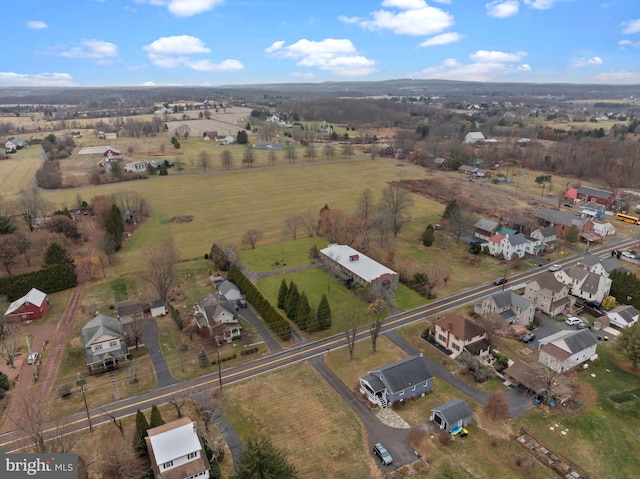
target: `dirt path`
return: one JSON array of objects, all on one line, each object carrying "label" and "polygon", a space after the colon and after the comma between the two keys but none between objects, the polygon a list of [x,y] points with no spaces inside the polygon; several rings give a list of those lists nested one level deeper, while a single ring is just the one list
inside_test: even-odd
[{"label": "dirt path", "polygon": [[[5,423],[0,433],[8,432],[15,429],[21,412],[20,401],[24,400],[25,395],[34,396],[46,400],[51,392],[73,324],[77,309],[84,292],[85,284],[79,284],[72,293],[68,301],[64,312],[57,325],[44,326],[32,325],[27,326],[27,332],[35,335],[32,350],[42,352],[45,346],[50,349],[38,372],[38,381],[33,384],[33,370],[31,365],[23,365],[20,370],[20,374],[10,403],[5,413],[5,417],[10,418]],[[97,248],[99,237],[95,227],[94,220],[89,217],[84,220],[88,225],[87,232],[92,245],[88,256],[93,256]]]}]

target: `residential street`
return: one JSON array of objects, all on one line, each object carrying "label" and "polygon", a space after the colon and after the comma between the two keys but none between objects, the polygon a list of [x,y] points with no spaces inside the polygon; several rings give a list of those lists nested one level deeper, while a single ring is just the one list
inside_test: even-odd
[{"label": "residential street", "polygon": [[[415,461],[416,457],[407,440],[409,430],[389,428],[376,418],[366,404],[359,400],[349,386],[342,383],[325,364],[322,358],[327,351],[343,348],[346,342],[342,333],[321,340],[305,342],[287,350],[275,346],[270,355],[222,371],[222,384],[230,384],[286,367],[296,362],[308,360],[358,415],[366,429],[370,446],[381,438],[393,438],[393,444],[385,440],[394,458],[394,467]],[[138,410],[169,402],[175,395],[213,390],[220,386],[217,372],[189,381],[177,382],[169,374],[158,348],[154,353],[150,348],[150,354],[160,354],[152,360],[158,376],[158,387],[141,396],[118,401],[106,406],[92,409],[90,413],[94,425],[110,421],[104,412],[105,409],[118,418],[133,414]],[[418,354],[417,350],[403,340],[395,331],[400,327],[424,320],[460,306],[474,302],[502,288],[487,284],[434,302],[423,307],[393,315],[385,320],[381,333],[410,354]],[[431,360],[429,365],[433,373],[470,397],[484,403],[489,393],[479,391],[456,378]],[[514,388],[507,393],[511,414],[516,417],[533,407],[531,397]],[[13,451],[28,443],[28,438],[20,431],[14,430],[0,436],[0,450],[7,452]],[[66,417],[69,430],[79,430],[88,427],[85,412]],[[521,283],[547,269],[538,268],[515,276],[510,281],[510,286]],[[601,248],[601,252],[633,243],[636,239],[619,240]],[[256,328],[267,344],[272,345],[275,340],[266,328]],[[357,340],[369,340],[368,325],[358,329]],[[230,440],[236,453],[240,450],[239,440],[230,432]],[[562,260],[563,265],[575,264],[580,258],[575,257]],[[49,434],[54,434],[57,424],[50,423],[47,430]],[[258,319],[247,314],[247,320],[254,324]],[[597,254],[599,248],[593,248],[592,253]],[[154,342],[149,339],[148,346]],[[150,328],[148,334],[154,334]]]}]

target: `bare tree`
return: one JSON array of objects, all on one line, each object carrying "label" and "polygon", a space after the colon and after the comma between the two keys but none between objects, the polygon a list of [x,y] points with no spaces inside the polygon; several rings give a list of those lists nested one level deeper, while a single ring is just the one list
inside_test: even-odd
[{"label": "bare tree", "polygon": [[288,145],[286,149],[286,153],[289,164],[290,163],[294,164],[297,158],[297,151],[295,146],[294,145]]},{"label": "bare tree", "polygon": [[318,232],[318,217],[311,209],[307,209],[300,213],[300,220],[303,227],[308,237],[314,237]]},{"label": "bare tree", "polygon": [[96,467],[98,470],[100,477],[111,479],[142,477],[149,466],[146,459],[138,457],[135,452],[131,447],[131,439],[123,436],[119,441],[106,441],[101,445],[96,462]]},{"label": "bare tree", "polygon": [[255,158],[253,153],[253,149],[251,145],[247,145],[244,150],[243,154],[242,163],[248,167],[252,168],[255,161]]},{"label": "bare tree", "polygon": [[355,345],[356,340],[357,330],[360,325],[362,321],[361,314],[354,310],[350,310],[345,312],[344,319],[344,331],[349,353],[349,359],[353,360],[354,351]]},{"label": "bare tree", "polygon": [[534,365],[536,378],[539,385],[539,389],[536,392],[541,398],[544,403],[548,403],[552,401],[554,396],[558,392],[558,387],[562,385],[562,374],[561,372],[551,368],[544,364],[537,361]]},{"label": "bare tree", "polygon": [[200,151],[198,158],[199,158],[199,165],[203,168],[203,172],[205,172],[206,174],[207,169],[210,165],[211,161],[211,157],[209,153],[208,152],[203,150],[204,151]]},{"label": "bare tree", "polygon": [[20,252],[17,246],[17,236],[12,234],[10,235],[4,235],[0,236],[0,264],[9,276],[12,274],[13,267],[17,265]]},{"label": "bare tree", "polygon": [[495,344],[495,342],[500,333],[504,328],[506,324],[504,318],[502,318],[498,312],[494,311],[490,311],[485,315],[481,315],[478,319],[478,323],[486,330],[487,334],[487,341],[491,344]]},{"label": "bare tree", "polygon": [[371,189],[365,188],[360,195],[358,199],[357,210],[357,216],[361,217],[367,223],[371,218],[373,214],[374,208],[373,197],[373,193]]},{"label": "bare tree", "polygon": [[300,215],[297,214],[290,216],[285,219],[285,231],[290,235],[293,240],[297,239],[297,231],[302,221]]},{"label": "bare tree", "polygon": [[191,129],[189,125],[188,125],[183,124],[176,128],[175,132],[176,136],[181,137],[186,140],[189,137]]},{"label": "bare tree", "polygon": [[254,229],[250,229],[246,231],[242,241],[243,244],[249,244],[252,250],[256,248],[256,244],[259,240],[263,238],[264,234],[261,230]]},{"label": "bare tree", "polygon": [[232,168],[233,162],[233,157],[232,152],[226,149],[222,151],[221,156],[221,162],[224,169],[229,170]]},{"label": "bare tree", "polygon": [[125,431],[124,426],[121,419],[116,418],[113,414],[108,411],[104,409],[102,409],[103,411],[109,418],[119,431],[122,439],[123,438],[125,437]]},{"label": "bare tree", "polygon": [[384,319],[388,311],[388,305],[382,298],[377,298],[368,306],[367,313],[372,319],[370,326],[370,334],[372,345],[372,350],[375,354],[377,346],[377,341],[382,325]]},{"label": "bare tree", "polygon": [[19,350],[20,344],[20,339],[23,331],[20,325],[4,325],[2,329],[2,335],[0,338],[0,358],[7,363],[8,363],[11,368],[15,368],[14,361]]},{"label": "bare tree", "polygon": [[146,271],[142,273],[141,278],[153,285],[160,299],[166,302],[171,288],[176,282],[178,277],[176,265],[179,260],[178,252],[172,239],[168,239],[156,248],[145,251],[144,256],[147,267]]},{"label": "bare tree", "polygon": [[488,397],[487,402],[483,408],[484,413],[491,419],[495,421],[507,421],[510,417],[510,413],[508,404],[504,392],[498,391],[493,393]]},{"label": "bare tree", "polygon": [[270,150],[269,151],[269,161],[271,165],[271,166],[275,166],[277,162],[278,158],[278,155],[276,150],[272,149]]},{"label": "bare tree", "polygon": [[24,220],[32,232],[34,228],[34,219],[38,217],[45,217],[50,205],[40,194],[39,190],[35,188],[32,188],[27,190],[21,190],[19,193],[16,205],[18,213]]},{"label": "bare tree", "polygon": [[392,231],[396,238],[403,225],[408,221],[407,211],[413,204],[409,191],[403,188],[395,182],[388,185],[383,194],[380,205],[382,210],[387,214],[391,221]]},{"label": "bare tree", "polygon": [[170,397],[169,403],[173,406],[176,411],[178,418],[182,418],[183,416],[182,410],[186,403],[189,398],[189,396],[185,394],[175,394]]}]

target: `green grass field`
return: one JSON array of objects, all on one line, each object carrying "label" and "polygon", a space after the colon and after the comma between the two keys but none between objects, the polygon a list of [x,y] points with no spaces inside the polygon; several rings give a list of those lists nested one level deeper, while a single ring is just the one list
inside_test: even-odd
[{"label": "green grass field", "polygon": [[9,196],[19,192],[21,190],[29,187],[32,181],[35,177],[35,174],[42,164],[42,159],[39,145],[33,147],[24,149],[12,154],[10,159],[6,160],[0,161],[0,181],[2,188],[2,194]]}]

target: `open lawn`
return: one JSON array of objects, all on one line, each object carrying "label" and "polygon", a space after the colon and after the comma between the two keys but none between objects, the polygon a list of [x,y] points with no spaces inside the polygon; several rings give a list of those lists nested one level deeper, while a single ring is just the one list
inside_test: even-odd
[{"label": "open lawn", "polygon": [[301,477],[308,479],[340,478],[365,479],[382,477],[375,460],[369,453],[362,426],[352,410],[308,363],[300,363],[280,371],[264,375],[236,384],[225,387],[224,398],[221,409],[243,440],[257,434],[266,434],[276,446],[284,451],[290,462],[296,466]]},{"label": "open lawn", "polygon": [[28,188],[35,177],[35,174],[42,164],[41,150],[39,146],[29,147],[12,154],[10,159],[0,161],[0,180],[1,190],[3,195],[12,195],[18,193],[20,190]]},{"label": "open lawn", "polygon": [[[597,396],[597,402],[590,402],[574,415],[568,413],[562,408],[555,409],[539,408],[516,420],[516,426],[523,426],[540,440],[544,442],[547,447],[572,460],[592,477],[612,479],[635,477],[640,469],[640,456],[637,452],[638,431],[640,430],[640,399],[637,395],[627,401],[619,402],[620,395],[633,390],[637,387],[640,375],[630,372],[628,363],[618,361],[613,354],[614,344],[600,343],[598,347],[599,359],[591,364],[589,368],[579,372],[580,380],[588,390],[593,390]],[[566,436],[559,433],[564,429],[568,429]]]}]

